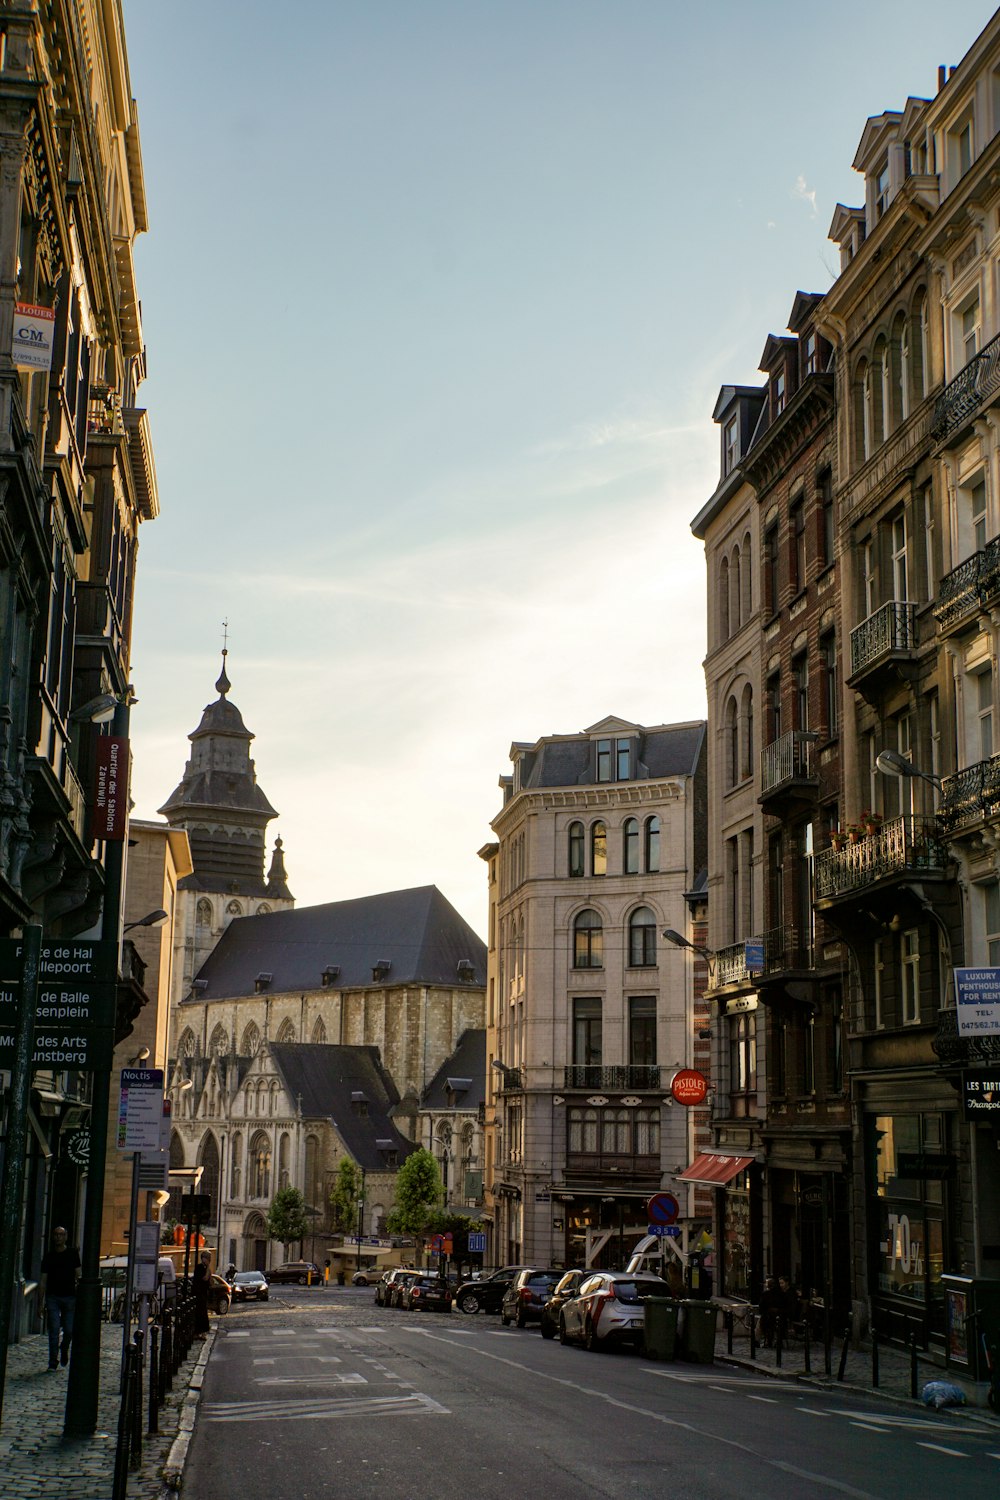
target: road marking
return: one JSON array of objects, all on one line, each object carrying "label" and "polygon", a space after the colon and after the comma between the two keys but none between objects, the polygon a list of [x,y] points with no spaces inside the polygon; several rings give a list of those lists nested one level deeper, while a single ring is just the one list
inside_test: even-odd
[{"label": "road marking", "polygon": [[802,1387],[797,1383],[765,1378],[761,1379],[732,1377],[714,1377],[707,1375],[696,1376],[680,1374],[654,1367],[639,1367],[646,1373],[658,1376],[678,1383],[696,1385],[707,1385],[711,1384],[711,1388],[730,1393],[753,1387],[761,1387],[773,1390],[795,1391],[801,1393]]},{"label": "road marking", "polygon": [[778,1404],[773,1398],[748,1393],[745,1399],[770,1404]]},{"label": "road marking", "polygon": [[273,1366],[277,1361],[273,1358],[260,1357],[262,1358],[254,1358],[252,1362],[254,1366],[263,1365]]},{"label": "road marking", "polygon": [[969,1455],[963,1451],[948,1447],[938,1444],[918,1441],[917,1446],[933,1451],[939,1452],[948,1456],[967,1458]]},{"label": "road marking", "polygon": [[250,1338],[250,1331],[245,1331],[227,1330],[224,1336],[231,1338]]},{"label": "road marking", "polygon": [[833,1414],[829,1412],[800,1406],[796,1409],[806,1414],[810,1414],[818,1417],[827,1418]]},{"label": "road marking", "polygon": [[985,1456],[1000,1460],[1000,1452],[986,1452]]},{"label": "road marking", "polygon": [[839,1409],[827,1409],[829,1415],[840,1416],[851,1419],[876,1422],[885,1427],[895,1427],[905,1430],[917,1431],[921,1430],[965,1436],[973,1436],[968,1428],[951,1425],[943,1425],[939,1422],[920,1417],[899,1416],[887,1413],[874,1414],[858,1409],[841,1408]]},{"label": "road marking", "polygon": [[[358,1330],[363,1333],[372,1333],[381,1334],[386,1331],[381,1327],[369,1326],[365,1327],[362,1327]],[[332,1332],[336,1330],[318,1330],[324,1332]]]},{"label": "road marking", "polygon": [[426,1395],[417,1393],[408,1396],[315,1398],[298,1401],[257,1401],[218,1403],[205,1407],[203,1419],[207,1422],[222,1423],[325,1419],[342,1416],[428,1415],[433,1414],[450,1415],[450,1411]]},{"label": "road marking", "polygon": [[281,1377],[275,1376],[259,1377],[255,1380],[255,1384],[265,1386],[288,1385],[349,1384],[367,1384],[365,1377],[359,1373],[337,1373],[298,1377],[292,1376]]},{"label": "road marking", "polygon": [[857,1421],[852,1421],[851,1425],[859,1429],[878,1433],[881,1435],[888,1435],[887,1429],[882,1426],[876,1426],[869,1423]]}]

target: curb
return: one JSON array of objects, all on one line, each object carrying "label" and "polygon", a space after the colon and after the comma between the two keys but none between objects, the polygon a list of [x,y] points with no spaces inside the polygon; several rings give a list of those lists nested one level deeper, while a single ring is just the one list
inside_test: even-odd
[{"label": "curb", "polygon": [[[847,1381],[842,1382],[797,1370],[776,1369],[726,1354],[716,1356],[715,1363],[745,1370],[774,1379],[794,1380],[813,1389],[849,1393],[870,1398],[874,1397],[910,1408],[916,1406],[921,1410],[934,1410],[924,1406],[920,1399],[901,1395],[876,1387],[861,1386]],[[953,1406],[946,1409],[949,1416],[959,1416],[987,1430],[995,1430],[1000,1424],[1000,1420],[981,1408],[974,1406]]]},{"label": "curb", "polygon": [[168,1490],[176,1492],[180,1490],[196,1418],[197,1407],[200,1399],[205,1370],[218,1330],[213,1328],[205,1342],[191,1378],[181,1411],[178,1424],[178,1432],[172,1444],[163,1472],[163,1481]]}]

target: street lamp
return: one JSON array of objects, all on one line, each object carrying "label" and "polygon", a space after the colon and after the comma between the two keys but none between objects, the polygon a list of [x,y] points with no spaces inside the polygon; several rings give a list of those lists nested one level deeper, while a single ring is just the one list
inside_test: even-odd
[{"label": "street lamp", "polygon": [[875,764],[878,770],[884,774],[893,776],[899,779],[919,778],[928,782],[937,789],[941,790],[941,779],[935,775],[923,772],[906,757],[898,751],[886,748],[877,755]]},{"label": "street lamp", "polygon": [[714,977],[717,954],[703,945],[697,944],[673,929],[664,929],[661,936],[674,946],[683,949],[689,949],[704,959],[708,967],[710,982],[714,983]]},{"label": "street lamp", "polygon": [[146,914],[143,918],[124,924],[122,930],[123,934],[135,928],[142,927],[151,927],[161,925],[169,919],[169,913],[162,909],[157,909]]}]

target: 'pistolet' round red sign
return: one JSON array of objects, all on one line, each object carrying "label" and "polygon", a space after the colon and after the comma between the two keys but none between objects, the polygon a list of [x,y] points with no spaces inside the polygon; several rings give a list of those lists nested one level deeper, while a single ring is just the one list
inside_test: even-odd
[{"label": "'pistolet' round red sign", "polygon": [[708,1081],[702,1073],[693,1069],[681,1069],[675,1074],[671,1086],[672,1097],[680,1104],[691,1107],[702,1104],[706,1099],[709,1086]]}]

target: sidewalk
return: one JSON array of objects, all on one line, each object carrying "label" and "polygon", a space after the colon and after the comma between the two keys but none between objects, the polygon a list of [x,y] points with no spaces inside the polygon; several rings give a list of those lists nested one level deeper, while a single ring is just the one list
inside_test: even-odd
[{"label": "sidewalk", "polygon": [[[111,1500],[120,1403],[119,1384],[123,1330],[117,1325],[103,1323],[97,1432],[90,1439],[63,1440],[67,1370],[47,1372],[48,1344],[46,1335],[30,1335],[9,1348],[0,1442],[0,1490],[5,1500],[36,1500],[56,1496],[71,1500]],[[148,1406],[144,1405],[142,1467],[129,1473],[127,1493],[131,1500],[161,1500],[165,1490],[162,1472],[176,1435],[193,1376],[207,1358],[215,1332],[205,1341],[195,1340],[158,1415],[159,1434],[146,1436]]]},{"label": "sidewalk", "polygon": [[[825,1373],[825,1352],[822,1342],[810,1345],[810,1373],[805,1372],[805,1350],[800,1340],[782,1350],[782,1364],[778,1367],[776,1350],[756,1343],[755,1356],[751,1361],[748,1334],[734,1331],[732,1355],[728,1353],[727,1335],[724,1330],[716,1333],[715,1362],[732,1364],[779,1378],[797,1379],[843,1391],[878,1395],[924,1407],[919,1395],[927,1381],[938,1380],[961,1384],[951,1373],[918,1349],[916,1401],[911,1394],[911,1362],[909,1352],[901,1348],[878,1344],[878,1386],[873,1388],[872,1346],[849,1347],[843,1382],[836,1380],[843,1345],[842,1340],[835,1341],[831,1349],[831,1374]],[[1000,1429],[1000,1419],[986,1407],[968,1406],[946,1408],[949,1415],[961,1413],[973,1419],[980,1419]]]}]

